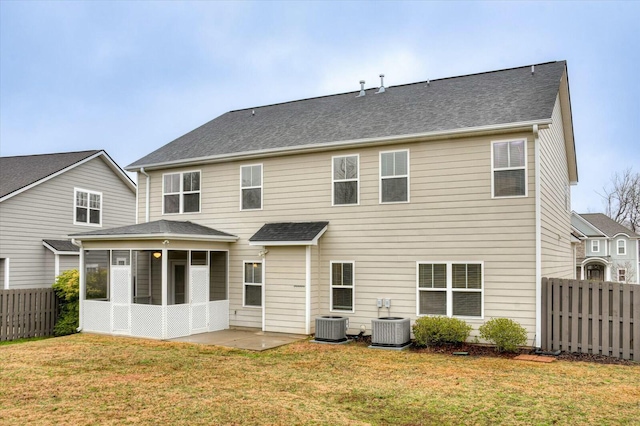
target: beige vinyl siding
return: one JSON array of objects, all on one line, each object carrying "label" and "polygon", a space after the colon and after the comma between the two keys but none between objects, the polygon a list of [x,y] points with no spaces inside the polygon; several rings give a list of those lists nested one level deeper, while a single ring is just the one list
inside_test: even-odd
[{"label": "beige vinyl siding", "polygon": [[0,258],[9,257],[11,270],[10,283],[11,288],[45,287],[52,285],[54,272],[53,254],[41,244],[43,239],[68,239],[68,234],[101,228],[93,226],[74,225],[74,187],[102,193],[102,228],[128,225],[134,223],[135,193],[98,157],[0,203]]},{"label": "beige vinyl siding", "polygon": [[[533,337],[535,326],[535,214],[534,145],[531,133],[516,133],[492,138],[487,137],[393,145],[393,150],[410,149],[410,203],[380,205],[379,200],[379,151],[390,150],[389,146],[372,147],[267,158],[263,159],[263,211],[239,211],[239,167],[256,161],[209,164],[198,167],[202,172],[202,206],[199,214],[162,215],[161,173],[193,169],[170,169],[151,172],[151,220],[166,219],[192,221],[240,236],[240,240],[230,244],[230,326],[261,327],[261,309],[242,308],[242,261],[257,259],[262,247],[248,246],[248,239],[264,224],[269,222],[329,220],[330,225],[318,245],[318,279],[312,289],[312,317],[329,314],[329,261],[334,260],[353,260],[356,266],[355,313],[348,315],[352,332],[357,333],[362,324],[370,331],[372,318],[389,315],[416,318],[416,261],[484,261],[485,287],[485,318],[508,317],[521,321]],[[527,138],[528,198],[491,199],[491,140]],[[360,206],[331,206],[331,156],[360,154]],[[287,271],[288,286],[299,279],[303,285],[305,268],[304,249],[300,248]],[[272,268],[282,268],[279,249],[270,246],[264,266],[268,277],[274,276]],[[297,306],[289,311],[289,321],[302,333],[305,328],[297,321]],[[376,308],[376,298],[391,298],[391,311]],[[304,289],[291,289],[291,298],[304,297]],[[471,319],[474,328],[483,323],[483,319]],[[317,294],[318,308],[314,307],[313,294]],[[139,213],[144,217],[144,202]],[[272,281],[267,278],[267,293]]]},{"label": "beige vinyl siding", "polygon": [[79,268],[79,255],[59,255],[59,266],[60,274],[68,270],[77,269]]},{"label": "beige vinyl siding", "polygon": [[569,182],[562,117],[559,98],[557,97],[552,117],[553,121],[549,128],[540,131],[540,149],[541,167],[540,171],[541,191],[541,237],[542,275],[546,277],[567,278],[573,277],[573,254],[570,240],[571,224],[570,209],[566,209],[565,196],[565,190]]},{"label": "beige vinyl siding", "polygon": [[305,273],[306,257],[305,247],[296,246],[288,247],[270,247],[268,255],[268,264],[266,270],[265,288],[266,297],[264,302],[265,312],[265,331],[296,333],[304,333],[306,309],[305,298],[305,289],[306,277]]}]

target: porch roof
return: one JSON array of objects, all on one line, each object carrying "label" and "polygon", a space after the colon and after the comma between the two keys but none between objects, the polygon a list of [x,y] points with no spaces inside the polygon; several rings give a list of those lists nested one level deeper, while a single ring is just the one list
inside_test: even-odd
[{"label": "porch roof", "polygon": [[81,240],[132,240],[169,238],[189,239],[214,241],[233,242],[239,238],[234,235],[208,227],[187,221],[158,220],[151,222],[114,228],[104,229],[81,233],[71,234],[70,237]]},{"label": "porch roof", "polygon": [[276,245],[317,245],[317,241],[324,233],[328,226],[329,222],[324,221],[320,222],[295,222],[273,223],[267,223],[249,239],[249,245],[255,245],[271,246]]},{"label": "porch roof", "polygon": [[52,252],[56,254],[70,254],[79,255],[79,247],[73,244],[71,240],[59,240],[43,239],[43,245]]}]

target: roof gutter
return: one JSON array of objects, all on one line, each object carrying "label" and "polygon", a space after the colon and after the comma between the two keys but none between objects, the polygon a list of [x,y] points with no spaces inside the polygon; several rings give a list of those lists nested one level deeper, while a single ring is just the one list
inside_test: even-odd
[{"label": "roof gutter", "polygon": [[[150,217],[149,205],[150,195],[150,176],[145,172],[145,168],[141,167],[139,171],[142,174],[146,176],[145,191],[146,189],[145,206],[145,222],[149,223]],[[136,224],[137,222],[138,213],[136,210]]]},{"label": "roof gutter", "polygon": [[143,166],[129,166],[124,169],[130,171],[154,170],[171,167],[189,166],[199,164],[217,163],[231,161],[315,152],[337,149],[344,149],[360,147],[364,145],[369,146],[418,142],[432,140],[453,139],[499,133],[524,132],[531,132],[531,128],[535,125],[540,129],[546,129],[553,121],[549,118],[544,119],[521,122],[445,130],[395,136],[358,139],[278,148],[231,153],[155,163],[150,163]]}]

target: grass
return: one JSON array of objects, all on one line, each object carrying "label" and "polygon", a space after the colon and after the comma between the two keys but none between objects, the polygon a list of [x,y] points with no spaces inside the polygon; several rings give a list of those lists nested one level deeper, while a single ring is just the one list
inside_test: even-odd
[{"label": "grass", "polygon": [[640,424],[640,366],[603,365],[577,362],[533,363],[500,358],[453,357],[448,355],[372,350],[361,344],[334,346],[301,342],[259,353],[206,346],[82,334],[0,347],[0,424],[279,424],[376,425],[507,424],[511,425],[592,424],[604,425]]}]

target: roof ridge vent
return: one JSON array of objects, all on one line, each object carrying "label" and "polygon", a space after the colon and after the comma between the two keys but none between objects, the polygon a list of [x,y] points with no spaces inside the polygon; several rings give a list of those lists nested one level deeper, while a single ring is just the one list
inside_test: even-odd
[{"label": "roof ridge vent", "polygon": [[361,89],[360,90],[359,94],[356,96],[359,97],[365,96],[366,92],[365,94],[364,86],[365,82],[364,80],[360,80]]},{"label": "roof ridge vent", "polygon": [[379,77],[380,75],[381,82],[379,90],[375,93],[377,94],[386,92],[385,91],[384,82],[384,74],[380,74]]}]

